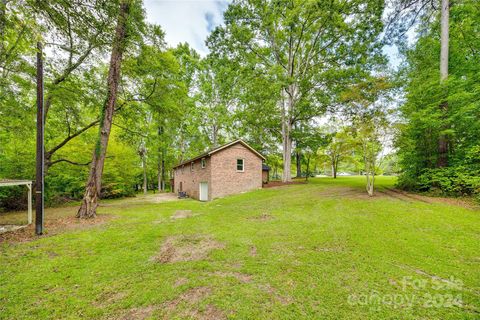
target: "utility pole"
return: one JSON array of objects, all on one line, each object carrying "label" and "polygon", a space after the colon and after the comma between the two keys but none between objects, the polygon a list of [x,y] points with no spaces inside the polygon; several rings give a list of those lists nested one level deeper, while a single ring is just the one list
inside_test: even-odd
[{"label": "utility pole", "polygon": [[37,43],[37,131],[36,154],[36,189],[35,196],[36,210],[35,225],[36,234],[39,235],[43,234],[44,220],[44,112],[43,77],[43,55],[42,44],[39,40]]}]

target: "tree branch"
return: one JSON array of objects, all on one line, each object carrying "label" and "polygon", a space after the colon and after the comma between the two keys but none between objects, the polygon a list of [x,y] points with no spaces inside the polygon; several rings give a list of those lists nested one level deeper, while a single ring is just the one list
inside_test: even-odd
[{"label": "tree branch", "polygon": [[86,163],[80,163],[76,162],[66,159],[57,159],[59,160],[52,161],[48,163],[48,164],[49,167],[53,166],[53,165],[61,162],[65,162],[73,165],[82,166],[86,166],[90,165],[91,161],[90,161]]},{"label": "tree branch", "polygon": [[83,128],[71,135],[67,136],[64,140],[54,147],[44,154],[46,159],[51,159],[52,155],[70,141],[81,134],[99,123],[99,120],[95,120]]}]

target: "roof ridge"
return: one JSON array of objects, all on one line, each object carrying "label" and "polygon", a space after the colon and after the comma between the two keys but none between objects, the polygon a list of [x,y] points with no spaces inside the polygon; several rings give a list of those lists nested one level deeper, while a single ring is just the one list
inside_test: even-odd
[{"label": "roof ridge", "polygon": [[209,156],[214,153],[231,146],[237,143],[241,143],[242,144],[254,153],[264,160],[266,159],[262,155],[252,147],[246,143],[243,139],[237,138],[239,139],[234,140],[230,142],[217,147],[206,151],[197,156],[181,162],[175,166],[173,166],[173,168],[177,168],[178,167],[197,160],[206,156]]}]

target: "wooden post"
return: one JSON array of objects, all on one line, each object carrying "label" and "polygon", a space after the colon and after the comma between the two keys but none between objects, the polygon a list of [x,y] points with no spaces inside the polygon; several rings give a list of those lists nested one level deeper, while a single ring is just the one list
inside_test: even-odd
[{"label": "wooden post", "polygon": [[28,185],[27,183],[28,193],[28,225],[30,225],[31,224],[33,219],[32,218],[32,185],[30,182]]},{"label": "wooden post", "polygon": [[43,234],[44,214],[44,112],[43,105],[44,101],[43,92],[43,51],[41,42],[37,42],[37,133],[36,156],[36,193],[35,197],[36,205],[36,234],[39,235]]}]

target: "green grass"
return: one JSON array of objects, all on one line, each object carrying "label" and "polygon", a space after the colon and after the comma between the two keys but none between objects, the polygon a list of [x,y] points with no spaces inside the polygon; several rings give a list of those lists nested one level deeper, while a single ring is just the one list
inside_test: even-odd
[{"label": "green grass", "polygon": [[[80,319],[157,318],[178,319],[203,316],[207,318],[213,307],[217,315],[236,319],[478,319],[480,315],[480,211],[439,203],[433,204],[381,195],[371,198],[363,195],[363,177],[341,177],[336,180],[328,178],[312,179],[309,184],[259,190],[205,203],[189,200],[156,204],[110,201],[99,213],[119,216],[107,224],[18,244],[0,244],[0,319]],[[180,234],[209,236],[224,244],[225,248],[211,251],[206,259],[162,264],[153,260],[167,236]],[[178,209],[192,210],[195,216],[185,219],[173,220],[169,217]],[[379,190],[394,185],[394,178],[378,177]],[[446,307],[452,297],[462,301],[460,306]],[[205,288],[209,294],[191,295],[198,287]],[[271,219],[258,219],[262,214]]]}]

